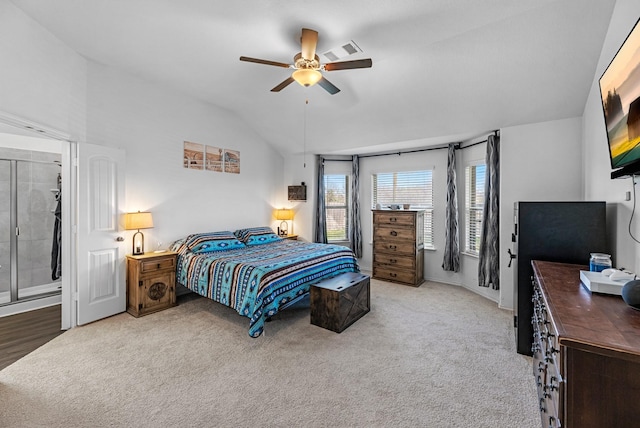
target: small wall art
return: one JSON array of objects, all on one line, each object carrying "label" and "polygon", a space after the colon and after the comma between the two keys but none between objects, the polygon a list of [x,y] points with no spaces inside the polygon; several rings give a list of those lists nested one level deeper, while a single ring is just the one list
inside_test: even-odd
[{"label": "small wall art", "polygon": [[206,146],[205,169],[209,171],[222,172],[223,170],[223,149],[221,148],[210,146]]},{"label": "small wall art", "polygon": [[306,193],[306,186],[303,181],[300,186],[288,186],[288,201],[306,201],[307,198]]},{"label": "small wall art", "polygon": [[193,169],[202,170],[204,165],[204,145],[191,142],[184,141],[184,167],[189,169]]},{"label": "small wall art", "polygon": [[224,172],[238,174],[240,173],[240,152],[234,150],[224,149]]}]

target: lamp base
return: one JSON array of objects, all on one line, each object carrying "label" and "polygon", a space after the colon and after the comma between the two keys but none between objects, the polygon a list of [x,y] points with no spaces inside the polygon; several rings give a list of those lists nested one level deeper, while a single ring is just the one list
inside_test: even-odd
[{"label": "lamp base", "polygon": [[287,236],[288,234],[288,225],[286,221],[282,221],[279,228],[279,235],[282,236]]},{"label": "lamp base", "polygon": [[[133,236],[133,241],[132,254],[135,255],[143,255],[144,253],[144,237],[143,233],[138,230]],[[138,235],[140,235],[139,237],[138,239]]]}]

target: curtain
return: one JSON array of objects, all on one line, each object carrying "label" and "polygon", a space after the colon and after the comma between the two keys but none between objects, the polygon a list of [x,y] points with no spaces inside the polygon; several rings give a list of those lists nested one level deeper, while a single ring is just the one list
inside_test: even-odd
[{"label": "curtain", "polygon": [[499,256],[498,252],[499,246],[499,147],[500,137],[497,135],[490,135],[487,140],[485,187],[485,198],[483,210],[483,218],[479,256],[478,277],[480,286],[488,287],[490,284],[494,290],[499,290]]},{"label": "curtain", "polygon": [[360,216],[359,185],[359,159],[358,155],[353,155],[352,160],[351,200],[352,198],[352,203],[350,213],[350,219],[349,238],[353,252],[356,258],[362,258],[362,234]]},{"label": "curtain", "polygon": [[455,152],[458,145],[451,143],[448,147],[447,184],[445,224],[445,240],[444,257],[442,267],[445,271],[459,272],[460,268],[459,234],[458,229],[458,208],[456,182],[456,157]]},{"label": "curtain", "polygon": [[327,243],[326,220],[325,199],[324,176],[324,158],[320,155],[316,156],[317,178],[316,206],[315,221],[315,237],[314,242],[321,243]]}]

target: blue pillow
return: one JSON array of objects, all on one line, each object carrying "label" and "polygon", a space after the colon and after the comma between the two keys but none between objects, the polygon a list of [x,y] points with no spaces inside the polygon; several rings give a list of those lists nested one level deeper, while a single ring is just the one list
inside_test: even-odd
[{"label": "blue pillow", "polygon": [[188,235],[185,241],[186,247],[192,252],[198,254],[217,251],[236,249],[245,247],[245,245],[240,241],[229,231],[222,231],[218,232],[213,232]]},{"label": "blue pillow", "polygon": [[235,236],[247,246],[259,245],[268,243],[276,241],[282,239],[277,235],[275,234],[271,228],[267,227],[255,227],[251,228],[248,228],[236,230],[234,233]]}]

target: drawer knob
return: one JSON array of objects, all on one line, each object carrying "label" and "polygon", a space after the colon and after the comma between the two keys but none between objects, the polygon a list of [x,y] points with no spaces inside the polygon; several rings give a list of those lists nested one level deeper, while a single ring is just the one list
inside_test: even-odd
[{"label": "drawer knob", "polygon": [[391,259],[388,261],[392,264],[398,263],[397,262],[397,260],[395,259]]},{"label": "drawer knob", "polygon": [[394,250],[398,249],[397,248],[397,246],[395,245],[389,245],[389,249]]},{"label": "drawer knob", "polygon": [[397,277],[397,274],[395,273],[389,273],[390,277],[394,277],[393,278]]},{"label": "drawer knob", "polygon": [[395,237],[396,236],[399,234],[395,231],[391,231],[390,234],[390,235]]},{"label": "drawer knob", "polygon": [[397,218],[393,217],[388,220],[391,222],[397,222]]}]

